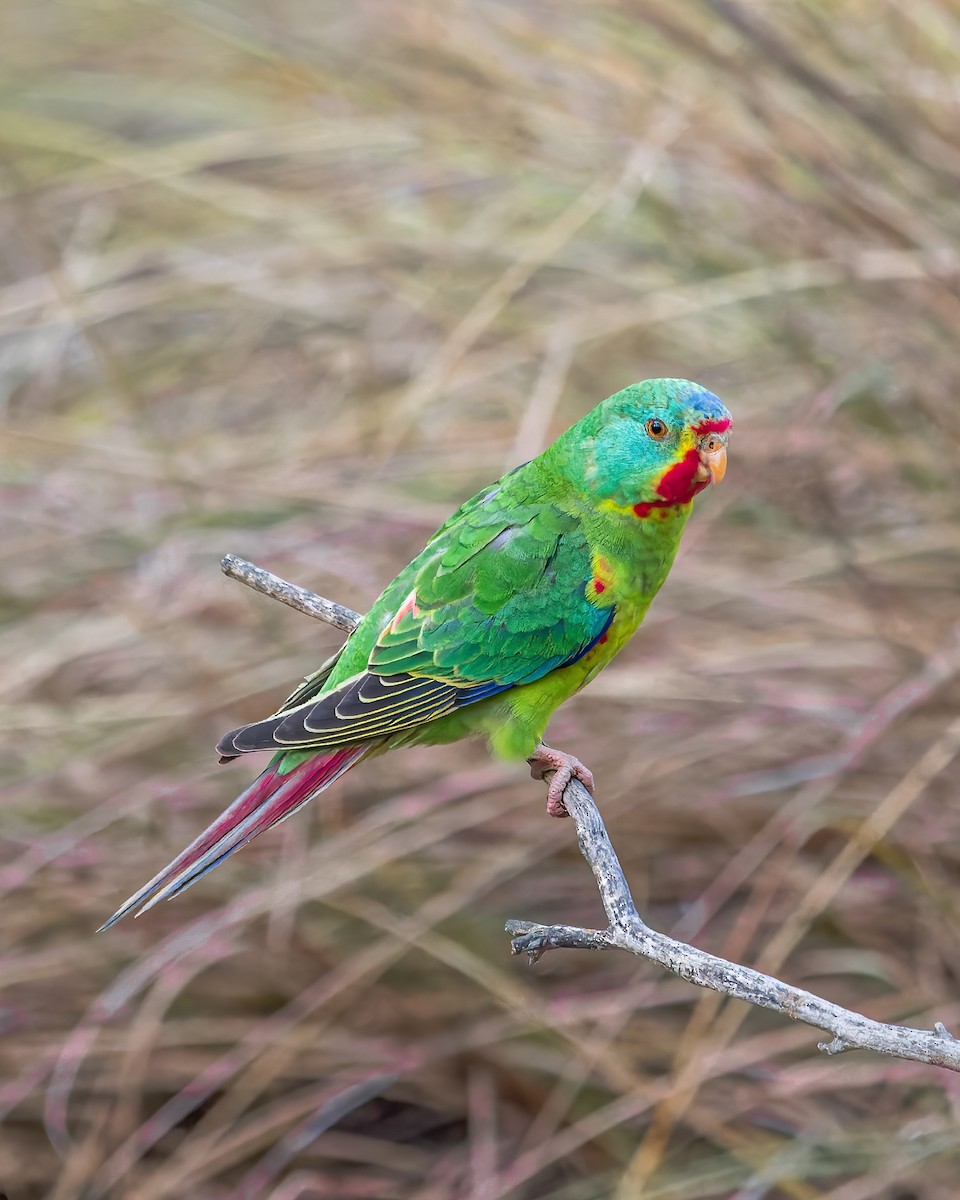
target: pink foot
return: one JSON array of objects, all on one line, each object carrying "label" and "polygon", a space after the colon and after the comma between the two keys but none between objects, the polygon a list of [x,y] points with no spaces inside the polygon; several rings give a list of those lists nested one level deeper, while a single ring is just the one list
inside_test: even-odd
[{"label": "pink foot", "polygon": [[548,784],[547,813],[556,817],[564,817],[568,816],[563,800],[563,791],[572,778],[578,778],[592,795],[595,787],[594,777],[589,769],[577,758],[556,749],[548,747],[541,743],[537,748],[533,756],[527,760],[530,766],[532,778],[543,779],[547,772],[555,772]]}]

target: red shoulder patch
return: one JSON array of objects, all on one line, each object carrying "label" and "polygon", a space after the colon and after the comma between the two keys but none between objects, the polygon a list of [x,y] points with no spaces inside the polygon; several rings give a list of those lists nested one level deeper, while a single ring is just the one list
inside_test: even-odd
[{"label": "red shoulder patch", "polygon": [[385,633],[394,633],[405,616],[411,614],[417,620],[420,616],[420,610],[416,603],[416,592],[414,589],[404,601],[384,630]]}]

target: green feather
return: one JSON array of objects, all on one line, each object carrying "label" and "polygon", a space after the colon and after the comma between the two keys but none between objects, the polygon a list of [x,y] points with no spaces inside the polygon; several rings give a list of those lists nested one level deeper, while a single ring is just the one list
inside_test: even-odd
[{"label": "green feather", "polygon": [[[464,503],[378,598],[337,657],[297,690],[279,713],[294,713],[283,732],[274,720],[262,723],[266,745],[270,736],[288,746],[281,763],[311,747],[318,749],[378,738],[388,745],[452,740],[472,732],[485,732],[497,752],[512,756],[531,754],[555,707],[589,681],[631,636],[670,569],[691,503],[665,504],[659,489],[668,473],[688,460],[698,422],[727,419],[726,411],[710,393],[687,381],[657,380],[630,387],[601,403],[535,460],[515,469]],[[404,686],[379,688],[368,702],[364,695],[344,717],[335,713],[340,696],[364,673]],[[654,416],[668,429],[658,441],[646,429]]]},{"label": "green feather", "polygon": [[299,686],[273,717],[228,733],[218,745],[223,756],[265,749],[276,751],[269,767],[198,839],[116,912],[109,925],[136,906],[175,895],[254,836],[287,817],[368,755],[405,744],[449,742],[473,733],[485,733],[495,753],[510,758],[533,756],[553,709],[590,681],[633,634],[670,569],[696,491],[724,461],[710,438],[725,431],[730,417],[715,396],[683,380],[655,380],[630,387],[601,403],[543,453],[466,502],[383,592],[342,649]]}]

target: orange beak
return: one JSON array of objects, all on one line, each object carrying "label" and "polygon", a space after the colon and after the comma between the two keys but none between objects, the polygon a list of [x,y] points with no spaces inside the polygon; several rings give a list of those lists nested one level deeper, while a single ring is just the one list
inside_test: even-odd
[{"label": "orange beak", "polygon": [[710,433],[704,435],[700,440],[698,446],[699,466],[695,477],[697,482],[704,483],[720,483],[725,475],[727,463],[727,438],[725,434]]}]

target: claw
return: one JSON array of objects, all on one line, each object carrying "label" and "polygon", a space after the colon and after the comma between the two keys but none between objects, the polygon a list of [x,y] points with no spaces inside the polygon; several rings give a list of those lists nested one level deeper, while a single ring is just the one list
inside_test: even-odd
[{"label": "claw", "polygon": [[563,792],[572,778],[577,778],[593,796],[595,787],[593,774],[581,761],[574,756],[553,748],[547,747],[541,743],[528,761],[534,779],[543,779],[547,772],[555,772],[548,784],[547,814],[557,817],[569,816],[563,801]]}]

